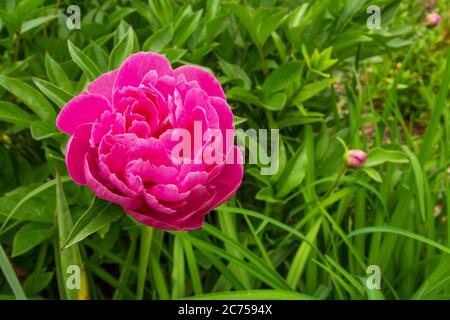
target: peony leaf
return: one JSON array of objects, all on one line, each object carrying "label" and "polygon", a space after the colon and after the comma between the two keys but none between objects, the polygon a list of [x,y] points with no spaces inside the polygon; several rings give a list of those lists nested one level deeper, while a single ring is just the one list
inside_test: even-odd
[{"label": "peony leaf", "polygon": [[43,93],[51,100],[60,108],[62,108],[72,97],[72,95],[59,87],[50,82],[37,78],[33,77],[32,79],[34,83],[40,90]]},{"label": "peony leaf", "polygon": [[46,224],[31,222],[22,227],[15,235],[13,242],[13,248],[12,257],[18,256],[27,252],[44,241],[49,238],[53,235],[54,227],[50,224]]},{"label": "peony leaf", "polygon": [[122,216],[123,211],[120,207],[108,202],[95,198],[94,201],[90,207],[79,219],[75,224],[65,242],[62,248],[68,248],[81,241],[85,238],[99,230],[105,226],[118,219]]},{"label": "peony leaf", "polygon": [[127,57],[132,53],[133,49],[134,37],[134,33],[133,28],[129,27],[128,31],[114,48],[111,53],[109,61],[109,69],[112,70],[118,68]]},{"label": "peony leaf", "polygon": [[101,73],[96,64],[84,53],[69,40],[68,41],[68,47],[69,53],[72,59],[84,73],[89,81],[95,80]]},{"label": "peony leaf", "polygon": [[29,126],[33,120],[33,117],[28,113],[17,106],[11,103],[4,101],[0,101],[0,121],[10,122],[9,123],[21,125],[25,125]]},{"label": "peony leaf", "polygon": [[53,108],[44,96],[37,90],[32,87],[26,83],[20,80],[12,78],[2,75],[0,75],[0,85],[14,95],[24,103],[28,107],[40,118],[43,120],[52,120],[57,116]]}]

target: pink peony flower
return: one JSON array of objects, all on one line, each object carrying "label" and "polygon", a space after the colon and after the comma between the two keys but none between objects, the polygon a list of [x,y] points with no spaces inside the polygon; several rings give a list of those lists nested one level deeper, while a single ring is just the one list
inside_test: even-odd
[{"label": "pink peony flower", "polygon": [[364,151],[360,150],[348,150],[344,156],[344,160],[345,160],[348,167],[353,168],[358,168],[364,164],[366,160],[366,154]]},{"label": "pink peony flower", "polygon": [[426,22],[427,26],[432,27],[434,27],[440,24],[441,19],[440,15],[434,12],[429,14],[426,17]]},{"label": "pink peony flower", "polygon": [[[195,66],[185,65],[173,70],[168,60],[163,55],[141,52],[131,56],[116,70],[104,74],[88,85],[87,92],[83,92],[67,103],[58,115],[56,122],[58,128],[71,136],[66,149],[66,161],[69,174],[76,183],[90,187],[98,197],[121,205],[127,213],[140,222],[156,228],[174,230],[188,230],[201,227],[207,213],[230,198],[237,190],[243,178],[242,154],[234,144],[222,144],[223,137],[230,133],[234,134],[233,115],[220,84],[213,75]],[[193,133],[199,128],[206,139],[194,148],[193,154],[173,152],[181,132]],[[200,156],[205,157],[205,151],[220,143],[220,148],[208,154],[223,161],[197,161]],[[221,133],[220,138],[213,139],[206,133],[213,128]],[[183,141],[183,146],[191,147],[192,143]],[[200,122],[200,126],[193,125]]]}]

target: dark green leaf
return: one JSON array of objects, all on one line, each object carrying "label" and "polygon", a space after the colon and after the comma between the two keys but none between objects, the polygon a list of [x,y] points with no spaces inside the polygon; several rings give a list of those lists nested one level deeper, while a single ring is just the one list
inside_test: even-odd
[{"label": "dark green leaf", "polygon": [[52,121],[56,117],[56,113],[45,97],[38,91],[29,85],[24,82],[20,80],[0,75],[0,85],[9,91],[19,99],[35,113],[39,117],[43,120],[48,120]]},{"label": "dark green leaf", "polygon": [[13,249],[12,256],[14,257],[18,256],[27,252],[44,241],[52,236],[54,229],[52,225],[39,223],[31,222],[22,227],[16,234],[14,238],[13,245]]}]

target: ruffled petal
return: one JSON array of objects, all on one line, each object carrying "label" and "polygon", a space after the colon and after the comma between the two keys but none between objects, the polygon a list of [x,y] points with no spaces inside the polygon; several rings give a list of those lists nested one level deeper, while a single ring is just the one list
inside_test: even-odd
[{"label": "ruffled petal", "polygon": [[226,99],[224,92],[218,80],[211,74],[207,71],[196,66],[190,65],[184,65],[174,70],[175,78],[182,74],[184,75],[187,81],[196,81],[202,89],[206,91],[210,96],[216,96],[221,98]]},{"label": "ruffled petal", "polygon": [[102,113],[107,110],[112,110],[109,101],[103,96],[95,94],[81,94],[72,99],[63,107],[56,120],[57,127],[62,131],[68,134],[73,134],[76,128],[80,125],[87,123],[92,123],[99,119]]},{"label": "ruffled petal", "polygon": [[173,71],[167,58],[159,54],[147,52],[139,52],[128,57],[119,68],[117,74],[114,85],[114,105],[118,102],[120,98],[119,90],[127,86],[137,87],[148,73],[152,70],[156,71],[159,77],[166,75],[173,75]]},{"label": "ruffled petal", "polygon": [[87,90],[92,94],[96,94],[101,95],[108,99],[108,101],[112,102],[112,96],[115,79],[117,74],[117,70],[114,70],[101,75],[95,80],[88,85]]},{"label": "ruffled petal", "polygon": [[240,150],[236,145],[233,149],[228,156],[227,161],[218,176],[209,183],[214,186],[217,193],[212,204],[211,210],[216,207],[225,202],[232,197],[239,187],[242,181],[243,175],[243,158],[242,154]]},{"label": "ruffled petal", "polygon": [[84,165],[84,171],[85,175],[86,183],[94,192],[96,196],[104,200],[110,201],[118,204],[127,209],[133,209],[137,208],[142,204],[142,200],[138,198],[133,198],[121,195],[118,194],[107,188],[104,183],[101,182],[97,176],[94,159],[93,161],[90,157],[88,153],[85,158]]},{"label": "ruffled petal", "polygon": [[87,153],[92,149],[89,142],[90,136],[91,136],[92,124],[84,124],[79,126],[78,126],[73,135],[67,144],[66,150],[66,162],[69,174],[72,179],[76,183],[81,185],[86,184],[84,173],[84,160]]},{"label": "ruffled petal", "polygon": [[224,99],[217,97],[210,97],[210,102],[211,104],[214,108],[220,121],[220,123],[219,128],[223,131],[227,129],[234,129],[234,123],[233,114],[230,107]]},{"label": "ruffled petal", "polygon": [[172,184],[159,184],[148,188],[148,190],[147,191],[158,199],[161,200],[174,202],[183,200],[187,198],[190,192],[188,191],[184,192],[180,192],[178,187],[176,185]]}]

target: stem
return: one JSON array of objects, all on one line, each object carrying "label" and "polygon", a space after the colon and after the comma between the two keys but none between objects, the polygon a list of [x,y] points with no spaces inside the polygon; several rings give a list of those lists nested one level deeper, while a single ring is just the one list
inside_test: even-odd
[{"label": "stem", "polygon": [[138,276],[136,300],[142,300],[144,295],[145,281],[147,276],[147,272],[150,252],[153,232],[152,228],[145,226],[143,226],[141,230],[141,237],[140,250],[139,265]]},{"label": "stem", "polygon": [[266,62],[262,48],[263,47],[257,46],[258,51],[260,58],[262,64],[264,77],[267,77],[268,73],[269,73],[268,70],[267,62]]},{"label": "stem", "polygon": [[16,37],[14,49],[13,62],[16,62],[18,58],[19,47],[20,39],[20,35],[18,31],[16,31]]}]

